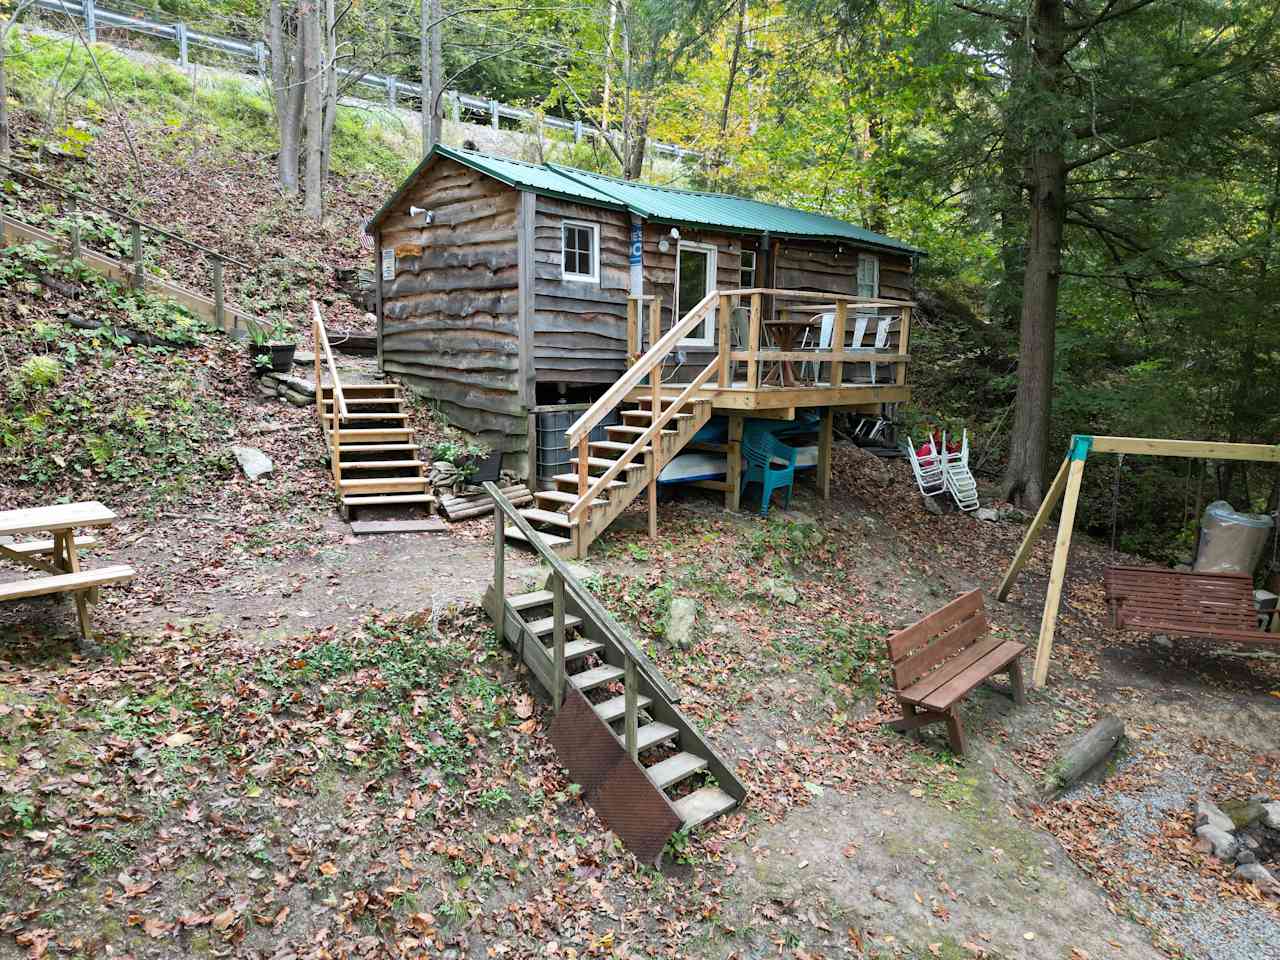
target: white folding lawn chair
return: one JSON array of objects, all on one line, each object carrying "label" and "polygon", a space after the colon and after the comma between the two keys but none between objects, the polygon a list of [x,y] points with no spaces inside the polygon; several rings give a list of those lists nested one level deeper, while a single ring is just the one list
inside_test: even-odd
[{"label": "white folding lawn chair", "polygon": [[931,433],[924,446],[924,455],[919,455],[913,440],[909,435],[903,444],[903,449],[909,460],[916,482],[923,496],[930,497],[943,492],[946,487],[943,468],[943,463]]},{"label": "white folding lawn chair", "polygon": [[961,450],[948,454],[946,434],[942,434],[941,457],[943,468],[943,477],[946,490],[950,493],[961,510],[972,511],[979,507],[979,501],[976,480],[969,467],[969,445],[966,429],[962,436]]},{"label": "white folding lawn chair", "polygon": [[[801,351],[812,349],[816,352],[829,350],[832,342],[835,314],[827,312],[812,318],[819,321],[819,334],[816,346],[812,346],[809,342],[809,331],[806,330],[800,346]],[[802,381],[811,381],[816,384],[821,368],[821,363],[816,360],[803,362],[800,367],[800,376]]]}]

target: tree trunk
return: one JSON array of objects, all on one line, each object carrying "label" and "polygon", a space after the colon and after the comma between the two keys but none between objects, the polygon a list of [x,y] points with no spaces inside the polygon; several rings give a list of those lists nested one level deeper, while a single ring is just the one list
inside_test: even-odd
[{"label": "tree trunk", "polygon": [[324,45],[324,70],[323,123],[321,143],[322,158],[321,169],[321,185],[327,182],[329,171],[333,132],[336,121],[338,98],[338,80],[336,70],[336,25],[334,0],[325,0],[324,11],[325,40]]},{"label": "tree trunk", "polygon": [[441,140],[443,112],[442,79],[443,74],[441,33],[442,27],[439,0],[422,0],[422,17],[420,41],[420,66],[422,93],[421,102],[421,119],[423,150],[424,157]]},{"label": "tree trunk", "polygon": [[[7,98],[7,80],[5,64],[6,43],[11,21],[0,21],[0,160],[9,161],[11,152]],[[0,234],[0,246],[5,239]]]},{"label": "tree trunk", "polygon": [[[1067,174],[1063,143],[1044,133],[1034,141],[1029,155],[1031,180],[1028,238],[1020,324],[1020,342],[1014,424],[1010,436],[1010,454],[1003,485],[1003,496],[1022,508],[1035,508],[1043,500],[1054,370],[1056,320],[1061,262]],[[1034,60],[1027,79],[1034,87],[1034,93],[1050,104],[1057,100],[1064,77],[1065,26],[1063,0],[1036,0],[1032,14],[1032,29],[1035,37]]]},{"label": "tree trunk", "polygon": [[301,44],[304,52],[305,118],[306,146],[304,215],[316,220],[323,220],[323,75],[322,71],[323,23],[319,0],[309,0],[302,15]]},{"label": "tree trunk", "polygon": [[283,0],[272,0],[269,15],[269,38],[273,92],[279,143],[277,158],[277,173],[282,191],[286,196],[295,196],[299,189],[299,151],[302,119],[304,68],[300,19],[295,25],[295,36],[291,39]]}]

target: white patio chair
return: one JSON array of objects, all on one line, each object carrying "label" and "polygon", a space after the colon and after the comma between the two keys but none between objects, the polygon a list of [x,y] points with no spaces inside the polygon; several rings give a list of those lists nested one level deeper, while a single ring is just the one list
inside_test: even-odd
[{"label": "white patio chair", "polygon": [[961,450],[948,454],[946,434],[943,434],[941,449],[944,485],[962,511],[975,511],[980,505],[977,489],[976,480],[969,467],[969,444],[966,429],[962,436]]},{"label": "white patio chair", "polygon": [[903,449],[909,460],[917,484],[923,496],[933,496],[943,492],[946,488],[942,459],[934,442],[933,436],[931,433],[925,445],[925,455],[920,457],[913,440],[909,435],[903,444]]},{"label": "white patio chair", "polygon": [[[819,320],[819,332],[816,346],[810,346],[810,333],[807,329],[800,345],[801,350],[812,349],[816,352],[825,351],[831,348],[834,326],[835,315],[832,311],[813,316],[815,320]],[[815,361],[804,361],[800,367],[800,380],[811,380],[816,384],[821,368],[821,362]]]}]

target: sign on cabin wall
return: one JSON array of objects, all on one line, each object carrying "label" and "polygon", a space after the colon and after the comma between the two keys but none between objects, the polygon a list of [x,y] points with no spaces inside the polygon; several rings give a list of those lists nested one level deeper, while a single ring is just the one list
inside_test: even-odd
[{"label": "sign on cabin wall", "polygon": [[414,243],[402,243],[395,246],[394,251],[396,256],[401,257],[416,257],[421,255],[424,248],[422,244]]},{"label": "sign on cabin wall", "polygon": [[383,280],[390,281],[395,280],[396,265],[395,260],[396,254],[395,250],[390,248],[382,250],[381,275]]}]

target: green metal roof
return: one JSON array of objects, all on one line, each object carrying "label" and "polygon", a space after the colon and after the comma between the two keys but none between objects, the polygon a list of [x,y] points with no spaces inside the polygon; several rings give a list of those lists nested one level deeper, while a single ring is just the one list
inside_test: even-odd
[{"label": "green metal roof", "polygon": [[811,238],[840,239],[913,253],[921,252],[910,245],[828,216],[739,197],[644,184],[554,164],[534,164],[437,145],[396,193],[370,221],[370,229],[399,201],[409,187],[437,156],[446,157],[517,188],[612,209],[625,209],[648,220],[717,228],[740,232]]}]

